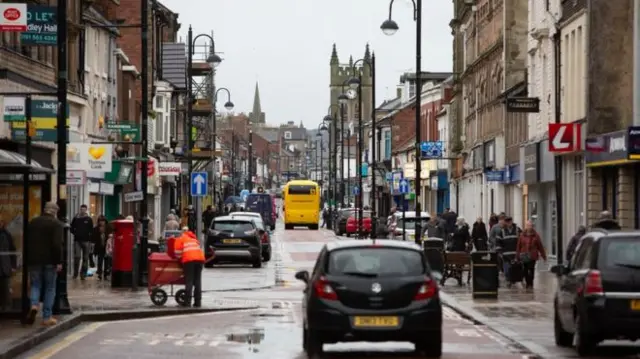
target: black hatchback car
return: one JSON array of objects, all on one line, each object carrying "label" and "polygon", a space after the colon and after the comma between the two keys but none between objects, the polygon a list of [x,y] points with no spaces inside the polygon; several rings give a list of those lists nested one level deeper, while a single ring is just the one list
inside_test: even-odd
[{"label": "black hatchback car", "polygon": [[622,339],[633,340],[640,339],[640,232],[610,231],[596,230],[587,233],[582,239],[578,248],[568,264],[555,266],[551,269],[558,277],[559,283],[554,302],[554,327],[555,341],[558,346],[569,347],[574,346],[580,356],[588,356],[601,341]]},{"label": "black hatchback car", "polygon": [[442,310],[438,286],[439,274],[432,273],[421,248],[413,243],[387,240],[339,240],[325,245],[319,255],[312,274],[302,270],[296,273],[296,278],[306,283],[303,302],[303,347],[309,357],[323,353],[323,344],[350,341],[409,341],[414,343],[418,352],[432,358],[440,358],[442,353]]},{"label": "black hatchback car", "polygon": [[232,263],[251,263],[254,268],[260,268],[262,265],[262,260],[261,239],[265,234],[264,230],[257,227],[254,221],[250,218],[233,218],[230,216],[218,217],[213,220],[207,233],[207,240],[206,247],[208,250],[206,254],[207,259],[211,257],[215,252],[215,259],[208,263],[219,263],[223,262]]}]

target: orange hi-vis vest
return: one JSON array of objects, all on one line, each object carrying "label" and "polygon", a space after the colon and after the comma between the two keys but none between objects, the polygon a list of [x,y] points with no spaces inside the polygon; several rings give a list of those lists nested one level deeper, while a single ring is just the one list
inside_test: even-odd
[{"label": "orange hi-vis vest", "polygon": [[203,251],[197,238],[194,233],[190,231],[185,231],[181,236],[177,238],[174,245],[176,258],[180,259],[181,263],[194,262],[205,262],[205,256]]}]

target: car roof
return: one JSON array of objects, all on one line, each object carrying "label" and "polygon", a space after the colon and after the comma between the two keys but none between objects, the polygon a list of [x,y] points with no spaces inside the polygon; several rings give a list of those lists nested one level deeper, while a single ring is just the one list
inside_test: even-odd
[{"label": "car roof", "polygon": [[230,217],[239,216],[249,217],[262,218],[260,213],[254,212],[236,212],[229,214]]},{"label": "car roof", "polygon": [[246,219],[241,219],[236,217],[230,216],[223,216],[219,217],[214,218],[214,222],[224,221],[227,222],[236,222],[241,223],[252,222],[252,218],[250,217],[246,217]]},{"label": "car roof", "polygon": [[[416,218],[416,211],[405,211],[405,218]],[[431,216],[429,213],[429,212],[424,211],[420,213],[420,217],[423,218],[431,218]],[[402,215],[402,211],[397,211],[393,214],[397,217],[402,218],[403,214]]]},{"label": "car roof", "polygon": [[636,230],[607,230],[599,228],[592,228],[587,231],[583,237],[588,236],[592,237],[595,241],[605,238],[623,238],[636,237],[640,239],[640,231]]},{"label": "car roof", "polygon": [[348,239],[346,240],[337,240],[326,244],[326,247],[329,252],[340,249],[351,248],[371,247],[372,246],[391,248],[397,248],[415,250],[422,252],[422,248],[418,245],[413,242],[409,241],[402,241],[386,239],[375,239],[377,240],[369,239]]}]

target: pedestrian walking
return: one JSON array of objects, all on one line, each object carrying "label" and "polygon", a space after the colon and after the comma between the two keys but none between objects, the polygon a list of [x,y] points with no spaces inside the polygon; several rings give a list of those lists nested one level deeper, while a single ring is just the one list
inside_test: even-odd
[{"label": "pedestrian walking", "polygon": [[426,239],[434,238],[438,238],[444,240],[446,239],[446,232],[443,224],[439,221],[437,217],[432,217],[426,225],[426,232],[425,230]]},{"label": "pedestrian walking", "polygon": [[94,250],[94,254],[96,255],[97,269],[96,273],[99,280],[103,279],[105,265],[106,247],[108,238],[112,231],[110,226],[106,219],[106,217],[101,215],[97,218],[97,222],[92,234],[92,242]]},{"label": "pedestrian walking", "polygon": [[201,307],[201,302],[202,290],[201,285],[202,271],[205,259],[204,253],[201,248],[196,235],[186,227],[185,227],[181,236],[176,239],[175,244],[175,256],[181,261],[183,268],[183,273],[185,280],[185,306],[190,307],[192,298],[194,299],[194,307]]},{"label": "pedestrian walking", "polygon": [[84,280],[87,274],[90,252],[90,244],[94,226],[93,221],[89,215],[87,205],[82,204],[79,212],[73,219],[70,226],[70,231],[74,236],[74,259],[73,278],[76,279],[80,275],[81,279]]},{"label": "pedestrian walking", "polygon": [[180,224],[176,215],[172,214],[169,214],[166,219],[166,220],[164,228],[165,231],[175,231],[180,230]]},{"label": "pedestrian walking", "polygon": [[467,252],[471,243],[471,238],[468,225],[463,217],[458,217],[456,221],[456,226],[452,234],[450,244],[450,250],[454,252]]},{"label": "pedestrian walking", "polygon": [[501,240],[502,234],[502,230],[505,225],[504,220],[505,222],[506,215],[502,214],[498,216],[498,223],[491,227],[488,239],[488,251],[496,251],[497,243]]},{"label": "pedestrian walking", "polygon": [[580,225],[577,232],[573,235],[568,244],[566,254],[566,258],[567,262],[570,262],[581,241],[582,237],[586,234],[586,227],[582,225]]},{"label": "pedestrian walking", "polygon": [[622,229],[618,222],[613,218],[612,212],[604,210],[600,214],[598,220],[594,223],[593,228],[597,228],[607,230],[620,230]]},{"label": "pedestrian walking", "polygon": [[6,228],[6,224],[4,220],[0,218],[0,313],[10,310],[12,306],[11,289],[11,279],[17,268],[17,254],[14,239]]},{"label": "pedestrian walking", "polygon": [[501,234],[496,245],[497,251],[501,254],[504,274],[507,282],[507,286],[510,288],[513,282],[510,276],[510,269],[513,263],[516,259],[517,244],[522,230],[514,223],[512,218],[507,215],[504,219],[504,224],[501,228]]},{"label": "pedestrian walking", "polygon": [[521,262],[524,270],[524,275],[525,283],[527,288],[533,288],[533,284],[535,276],[535,269],[536,263],[541,257],[546,263],[547,259],[546,252],[539,234],[535,229],[532,221],[527,221],[525,228],[519,237],[517,244],[516,255],[519,262]]},{"label": "pedestrian walking", "polygon": [[209,228],[211,224],[215,217],[217,217],[217,213],[213,206],[209,204],[206,208],[206,210],[202,213],[203,227],[205,230]]},{"label": "pedestrian walking", "polygon": [[27,323],[33,324],[39,309],[39,304],[42,292],[43,296],[42,312],[43,325],[48,326],[54,325],[58,322],[52,316],[52,309],[56,293],[56,281],[57,273],[61,271],[64,257],[64,242],[63,238],[64,226],[62,222],[57,219],[58,207],[54,202],[45,203],[44,214],[33,219],[29,224],[29,231],[25,243],[30,254],[27,261],[31,291],[30,295],[31,303],[31,309],[28,314]]},{"label": "pedestrian walking", "polygon": [[498,215],[497,215],[494,213],[492,213],[489,218],[489,230],[490,230],[496,225],[500,222],[499,221]]},{"label": "pedestrian walking", "polygon": [[477,251],[488,251],[488,237],[486,225],[483,221],[482,217],[478,217],[474,223],[472,227],[471,238],[473,245]]}]

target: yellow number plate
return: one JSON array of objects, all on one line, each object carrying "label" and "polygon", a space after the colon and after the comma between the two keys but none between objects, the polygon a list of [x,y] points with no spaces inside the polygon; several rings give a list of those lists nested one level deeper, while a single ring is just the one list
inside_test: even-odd
[{"label": "yellow number plate", "polygon": [[225,244],[238,244],[242,243],[242,240],[240,239],[224,239],[222,242]]},{"label": "yellow number plate", "polygon": [[640,300],[631,300],[630,304],[631,310],[636,311],[640,311]]},{"label": "yellow number plate", "polygon": [[372,316],[355,316],[353,322],[355,327],[397,327],[399,324],[399,318],[395,316],[386,316],[382,317]]}]

